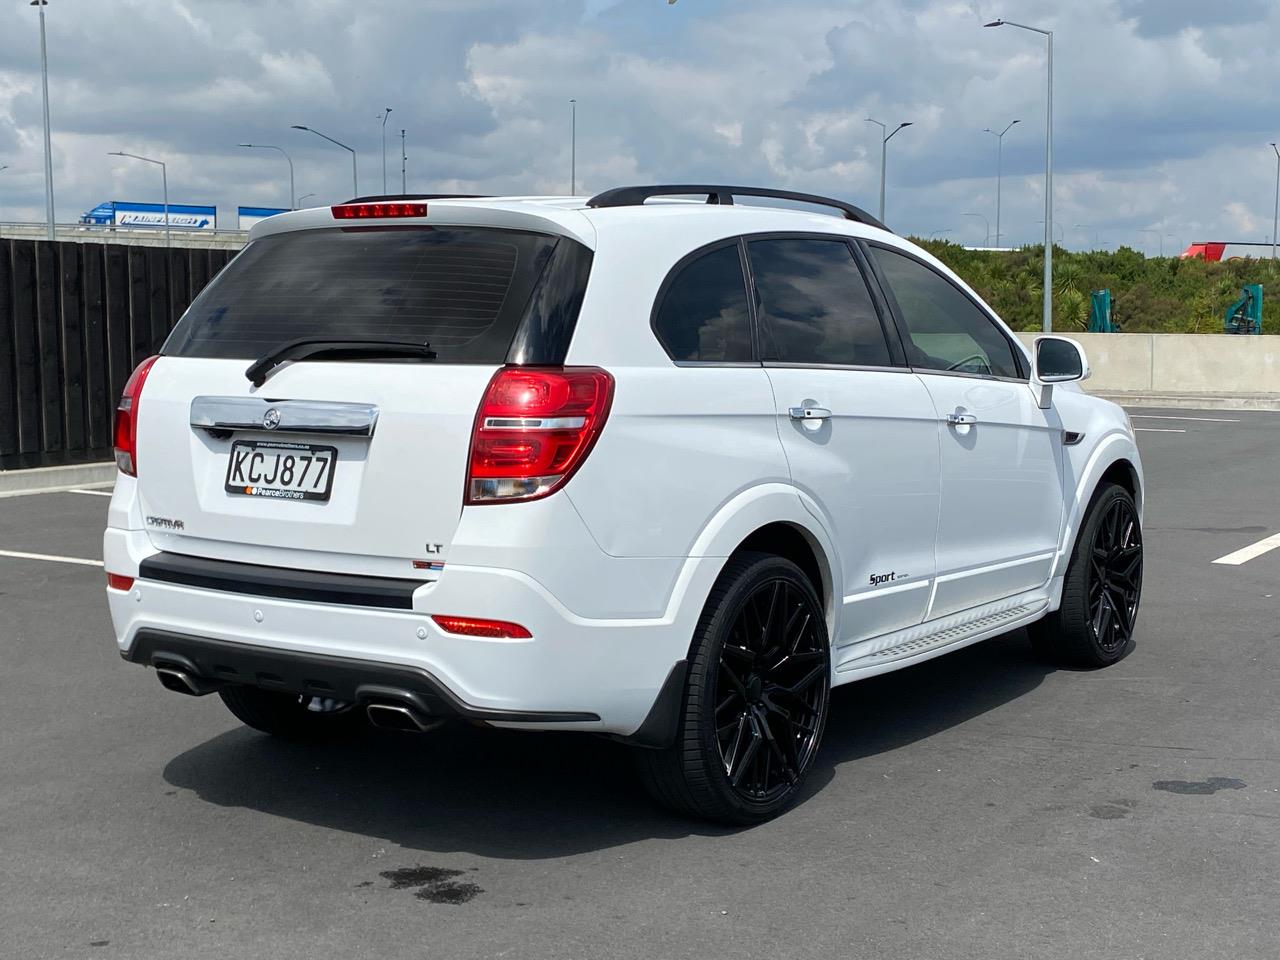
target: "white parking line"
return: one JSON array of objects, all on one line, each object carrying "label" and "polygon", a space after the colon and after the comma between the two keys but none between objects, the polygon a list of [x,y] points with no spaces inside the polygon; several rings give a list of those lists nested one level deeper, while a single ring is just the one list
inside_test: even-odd
[{"label": "white parking line", "polygon": [[1215,564],[1239,565],[1280,547],[1280,534],[1275,534],[1217,559],[1211,562]]},{"label": "white parking line", "polygon": [[36,560],[88,566],[103,567],[103,562],[99,560],[24,552],[16,551],[0,550],[0,557]]},{"label": "white parking line", "polygon": [[1241,421],[1237,419],[1217,418],[1189,417],[1165,415],[1147,415],[1131,413],[1129,415],[1131,419],[1146,419],[1169,420],[1200,422],[1237,423]]},{"label": "white parking line", "polygon": [[1184,429],[1158,428],[1135,428],[1135,432],[1150,432],[1173,433],[1183,433],[1188,432]]},{"label": "white parking line", "polygon": [[109,497],[113,496],[113,492],[109,490],[72,489],[66,492],[77,494],[100,496],[105,497]]}]

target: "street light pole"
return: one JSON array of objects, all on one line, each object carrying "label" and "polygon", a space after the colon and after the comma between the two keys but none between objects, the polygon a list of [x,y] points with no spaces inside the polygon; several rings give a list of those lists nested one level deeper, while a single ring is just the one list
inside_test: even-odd
[{"label": "street light pole", "polygon": [[402,195],[407,194],[406,179],[406,170],[407,156],[405,150],[405,137],[406,131],[402,128],[401,132],[402,162]]},{"label": "street light pole", "polygon": [[318,195],[314,193],[309,193],[298,198],[298,203],[300,204],[304,201],[309,198]]},{"label": "street light pole", "polygon": [[1272,247],[1272,259],[1275,260],[1277,256],[1277,227],[1280,227],[1280,149],[1274,141],[1271,145],[1276,154],[1277,159],[1276,190],[1275,210],[1273,216]]},{"label": "street light pole", "polygon": [[571,111],[571,183],[570,196],[576,195],[576,99],[570,99]]},{"label": "street light pole", "polygon": [[1053,204],[1052,160],[1053,109],[1053,35],[1052,31],[1004,20],[998,19],[983,25],[990,28],[1007,25],[1044,35],[1047,43],[1047,98],[1046,123],[1045,221],[1043,332],[1048,333],[1052,332],[1052,266],[1053,244],[1052,224]]},{"label": "street light pole", "polygon": [[388,106],[384,108],[383,113],[379,115],[382,121],[381,134],[382,158],[382,192],[385,196],[387,192],[386,159],[386,140],[385,135],[386,127],[386,123],[392,108]]},{"label": "street light pole", "polygon": [[38,7],[39,18],[40,44],[42,75],[45,178],[47,233],[47,239],[51,241],[55,239],[55,227],[52,177],[51,132],[49,104],[47,51],[46,43],[45,13],[44,8],[47,4],[47,0],[31,0],[29,5]]},{"label": "street light pole", "polygon": [[972,212],[961,214],[965,216],[981,218],[984,222],[986,233],[985,235],[984,246],[990,246],[991,235],[990,222],[986,216],[980,213]]},{"label": "street light pole", "polygon": [[240,143],[239,146],[243,148],[270,149],[280,152],[285,158],[288,163],[289,169],[289,186],[290,210],[296,210],[297,206],[294,177],[294,168],[290,156],[283,148],[273,145],[261,145],[249,143]]},{"label": "street light pole", "polygon": [[162,175],[166,247],[172,247],[171,241],[169,207],[167,187],[167,167],[164,162],[139,155],[120,151],[112,151],[107,155],[126,157],[161,166]]},{"label": "street light pole", "polygon": [[310,127],[303,125],[291,125],[292,129],[311,132],[324,139],[350,152],[352,160],[353,186],[353,196],[359,196],[357,173],[356,151],[351,147]]},{"label": "street light pole", "polygon": [[996,229],[996,246],[1000,247],[1001,237],[1001,207],[1002,185],[1002,152],[1003,138],[1015,124],[1020,123],[1020,119],[1014,119],[998,134],[990,128],[985,128],[984,131],[996,137],[998,142],[997,167]]},{"label": "street light pole", "polygon": [[886,134],[887,125],[880,121],[867,117],[865,122],[870,122],[880,127],[882,136],[882,151],[880,171],[879,219],[883,224],[885,215],[887,143],[898,132],[914,123],[910,121],[902,122],[892,131]]}]

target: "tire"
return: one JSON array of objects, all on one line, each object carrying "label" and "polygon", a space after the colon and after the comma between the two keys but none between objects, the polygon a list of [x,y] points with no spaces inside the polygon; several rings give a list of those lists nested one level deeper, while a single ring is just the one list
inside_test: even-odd
[{"label": "tire", "polygon": [[218,691],[219,695],[232,714],[247,726],[279,738],[294,741],[323,741],[348,736],[365,725],[362,712],[351,707],[335,710],[316,712],[307,709],[306,703],[313,698],[283,692],[271,691],[244,685],[231,685]]},{"label": "tire", "polygon": [[812,584],[796,564],[772,554],[746,552],[731,558],[714,586],[695,631],[675,743],[663,750],[636,748],[637,761],[644,784],[660,804],[684,816],[737,825],[758,824],[777,816],[795,802],[819,748],[827,714],[830,688],[830,652],[825,616]]},{"label": "tire", "polygon": [[1060,609],[1027,628],[1033,649],[1043,658],[1060,665],[1088,668],[1104,668],[1124,658],[1133,648],[1133,636],[1141,594],[1143,563],[1143,548],[1141,527],[1133,497],[1124,488],[1107,482],[1096,491],[1073,550],[1065,578]]}]

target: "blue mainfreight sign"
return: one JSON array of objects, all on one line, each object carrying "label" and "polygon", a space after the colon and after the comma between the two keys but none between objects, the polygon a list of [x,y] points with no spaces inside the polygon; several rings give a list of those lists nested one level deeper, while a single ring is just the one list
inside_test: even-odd
[{"label": "blue mainfreight sign", "polygon": [[[107,201],[86,212],[81,218],[80,223],[87,224],[156,229],[164,228],[166,220],[164,204],[120,201]],[[216,206],[211,206],[170,203],[168,207],[168,222],[171,229],[196,230],[215,229],[217,225]]]},{"label": "blue mainfreight sign", "polygon": [[278,214],[289,212],[288,208],[273,208],[261,207],[239,206],[237,210],[238,214],[238,229],[247,230],[259,221]]}]

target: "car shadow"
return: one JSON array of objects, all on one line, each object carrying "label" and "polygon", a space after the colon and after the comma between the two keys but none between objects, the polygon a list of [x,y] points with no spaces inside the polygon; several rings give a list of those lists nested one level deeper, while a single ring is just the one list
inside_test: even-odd
[{"label": "car shadow", "polygon": [[[162,774],[169,785],[193,791],[204,801],[381,839],[411,849],[519,859],[547,859],[611,847],[642,839],[726,835],[736,831],[671,816],[649,802],[632,767],[629,751],[606,739],[570,734],[535,734],[457,726],[428,736],[371,731],[351,739],[319,746],[285,743],[242,727],[217,736],[170,760]],[[907,746],[1012,701],[1037,686],[1049,670],[1032,659],[1020,631],[917,666],[836,689],[824,743],[805,790],[804,803],[831,781],[838,766]]]}]

